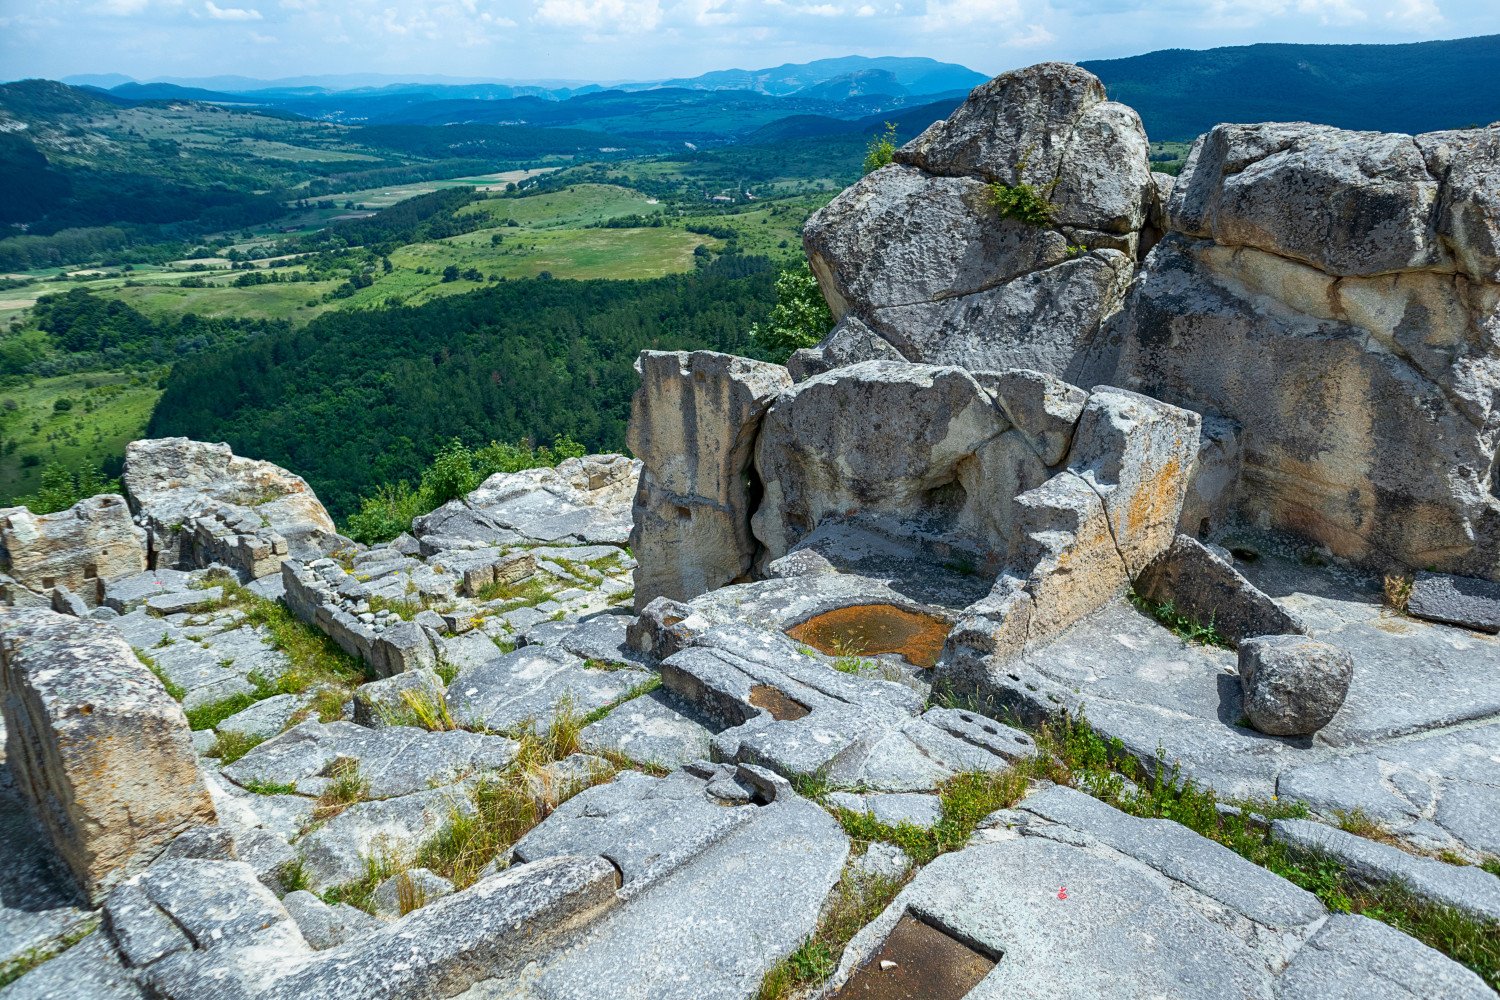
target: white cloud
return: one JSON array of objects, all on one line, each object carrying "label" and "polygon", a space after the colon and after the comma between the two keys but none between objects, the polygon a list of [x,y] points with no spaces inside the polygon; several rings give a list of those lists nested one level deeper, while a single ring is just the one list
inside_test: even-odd
[{"label": "white cloud", "polygon": [[1397,0],[1386,13],[1386,19],[1415,30],[1420,30],[1434,27],[1444,22],[1445,19],[1435,0]]},{"label": "white cloud", "polygon": [[534,17],[537,22],[554,27],[581,28],[592,34],[626,34],[654,30],[660,22],[663,14],[659,0],[542,0],[536,5]]},{"label": "white cloud", "polygon": [[210,0],[205,0],[205,10],[210,19],[225,21],[258,21],[262,19],[261,12],[255,9],[227,7],[222,9]]},{"label": "white cloud", "polygon": [[95,9],[97,12],[115,16],[129,16],[143,12],[149,5],[150,0],[102,0]]},{"label": "white cloud", "polygon": [[923,21],[926,28],[932,32],[975,24],[990,26],[1015,23],[1023,14],[1018,0],[928,0]]}]

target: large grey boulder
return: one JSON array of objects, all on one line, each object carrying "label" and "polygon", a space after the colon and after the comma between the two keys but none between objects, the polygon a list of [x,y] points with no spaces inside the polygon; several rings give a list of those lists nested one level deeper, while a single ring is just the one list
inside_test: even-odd
[{"label": "large grey boulder", "polygon": [[970,496],[959,481],[967,472],[983,480],[975,455],[1005,432],[1009,424],[993,400],[968,373],[956,368],[871,361],[817,375],[782,394],[767,413],[756,447],[756,466],[765,491],[752,523],[767,562],[781,557],[826,519],[856,517],[926,523],[933,534],[951,533],[990,550],[1001,542],[980,527],[991,505],[1004,503],[1007,490],[994,484],[1006,473],[1022,487],[1009,489],[1009,497],[1046,478],[1045,468],[1018,435],[1010,435],[1018,443],[991,463],[999,468],[982,499]]},{"label": "large grey boulder", "polygon": [[637,361],[642,381],[633,399],[628,441],[631,449],[645,464],[634,505],[631,547],[639,561],[635,574],[637,609],[657,598],[688,599],[741,577],[751,568],[756,546],[750,532],[753,473],[751,466],[756,432],[769,403],[792,382],[784,367],[711,352],[643,352]]},{"label": "large grey boulder", "polygon": [[788,358],[786,366],[793,381],[800,382],[810,377],[832,369],[871,360],[905,360],[900,352],[852,314],[846,314],[822,341],[814,347],[797,350]]},{"label": "large grey boulder", "polygon": [[1347,695],[1354,668],[1353,659],[1349,653],[1329,644],[1301,636],[1282,635],[1257,637],[1241,643],[1239,650],[1240,681],[1244,694],[1244,711],[1251,724],[1262,733],[1281,736],[1308,736],[1325,727],[1342,706]]},{"label": "large grey boulder", "polygon": [[1493,193],[1500,128],[1416,136],[1357,133],[1307,124],[1220,125],[1198,141],[1172,194],[1168,236],[1151,252],[1121,311],[1095,341],[1085,368],[1091,378],[1139,391],[1238,425],[1242,473],[1223,501],[1250,523],[1299,535],[1338,556],[1383,571],[1404,567],[1494,579],[1500,572],[1500,504],[1493,491],[1495,401],[1500,369],[1491,334],[1499,286],[1493,253],[1500,211]]},{"label": "large grey boulder", "polygon": [[40,610],[11,612],[0,623],[0,704],[7,736],[6,757],[17,786],[41,820],[59,855],[94,902],[120,881],[143,869],[179,834],[195,826],[214,822],[215,810],[199,777],[186,719],[181,708],[109,625]]},{"label": "large grey boulder", "polygon": [[[855,317],[912,361],[983,368],[1028,367],[1067,377],[1105,318],[1117,309],[1132,274],[1142,232],[1159,197],[1150,173],[1146,138],[1138,117],[1127,107],[1106,100],[1102,84],[1088,72],[1069,64],[1047,63],[1007,73],[978,88],[959,109],[896,152],[896,163],[867,175],[807,221],[804,240],[809,260],[836,319]],[[1047,206],[1047,219],[1039,224],[1006,216],[990,204],[991,185],[1026,186]]]},{"label": "large grey boulder", "polygon": [[227,444],[210,444],[179,437],[135,441],[128,445],[121,478],[125,494],[148,533],[152,567],[196,569],[218,561],[255,579],[276,572],[285,557],[317,558],[346,544],[327,512],[305,480],[272,463],[235,456]]},{"label": "large grey boulder", "polygon": [[123,497],[109,494],[83,499],[67,510],[45,515],[34,515],[25,507],[0,508],[0,570],[21,585],[39,594],[63,586],[92,607],[101,601],[103,585],[146,570],[145,534],[135,526]]},{"label": "large grey boulder", "polygon": [[1307,263],[1334,277],[1361,276],[1452,265],[1434,224],[1440,189],[1417,142],[1409,135],[1353,132],[1320,125],[1268,123],[1218,126],[1197,141],[1172,195],[1168,216],[1174,231],[1229,246],[1246,246]]}]

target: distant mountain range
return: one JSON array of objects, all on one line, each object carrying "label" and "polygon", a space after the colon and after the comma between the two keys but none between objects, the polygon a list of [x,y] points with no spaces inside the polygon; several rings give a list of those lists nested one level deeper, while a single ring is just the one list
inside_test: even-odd
[{"label": "distant mountain range", "polygon": [[[445,77],[399,78],[374,74],[299,77],[278,80],[220,77],[139,83],[114,74],[67,78],[67,82],[96,88],[115,100],[194,100],[263,108],[331,121],[386,125],[507,124],[578,128],[670,141],[739,141],[751,135],[833,135],[864,118],[955,104],[986,76],[963,66],[924,58],[849,56],[755,70],[721,70],[688,78],[609,84],[568,81],[482,81]],[[1134,57],[1080,63],[1103,79],[1112,97],[1138,109],[1153,140],[1188,140],[1224,121],[1305,120],[1354,129],[1415,132],[1488,123],[1500,119],[1500,35],[1395,45],[1264,44],[1204,50],[1164,50]]]},{"label": "distant mountain range", "polygon": [[1500,35],[1464,39],[1389,45],[1326,45],[1266,44],[1198,50],[1165,50],[1128,58],[1080,63],[1103,80],[1112,98],[1137,108],[1152,140],[1188,140],[1222,122],[1309,121],[1352,129],[1411,133],[1486,124],[1500,120]]}]

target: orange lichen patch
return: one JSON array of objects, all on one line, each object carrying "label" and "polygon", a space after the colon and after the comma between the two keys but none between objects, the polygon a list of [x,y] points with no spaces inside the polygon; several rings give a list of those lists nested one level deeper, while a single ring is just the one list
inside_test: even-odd
[{"label": "orange lichen patch", "polygon": [[753,706],[766,710],[776,721],[788,721],[803,718],[810,714],[810,709],[795,700],[777,688],[767,685],[757,685],[751,688],[749,699]]},{"label": "orange lichen patch", "polygon": [[787,636],[829,655],[873,655],[885,653],[898,653],[915,666],[929,668],[935,665],[951,627],[949,623],[937,617],[907,610],[890,604],[880,603],[840,608],[817,615],[787,630]]},{"label": "orange lichen patch", "polygon": [[1126,514],[1127,529],[1133,537],[1149,526],[1170,523],[1175,524],[1176,517],[1175,508],[1176,487],[1180,477],[1180,462],[1174,457],[1130,498]]}]

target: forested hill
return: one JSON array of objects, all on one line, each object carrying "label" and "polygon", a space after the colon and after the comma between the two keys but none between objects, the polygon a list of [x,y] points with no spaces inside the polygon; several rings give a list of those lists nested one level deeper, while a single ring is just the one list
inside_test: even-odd
[{"label": "forested hill", "polygon": [[648,281],[515,280],[417,307],[327,314],[302,329],[259,336],[221,351],[190,357],[176,364],[146,436],[184,435],[200,440],[229,442],[234,450],[292,468],[307,478],[336,517],[346,516],[377,484],[416,479],[440,443],[456,437],[467,442],[529,439],[544,443],[563,433],[596,450],[622,450],[631,396],[638,381],[632,366],[640,350],[713,348],[743,354],[750,350],[746,332],[774,302],[772,265],[765,258],[728,255],[691,273]]},{"label": "forested hill", "polygon": [[1111,98],[1137,108],[1152,140],[1190,140],[1221,122],[1309,121],[1352,129],[1416,133],[1486,124],[1500,119],[1500,35],[1393,45],[1326,45],[1266,44],[1198,50],[1170,49],[1122,59],[1089,61],[1080,64],[1104,81]]}]

